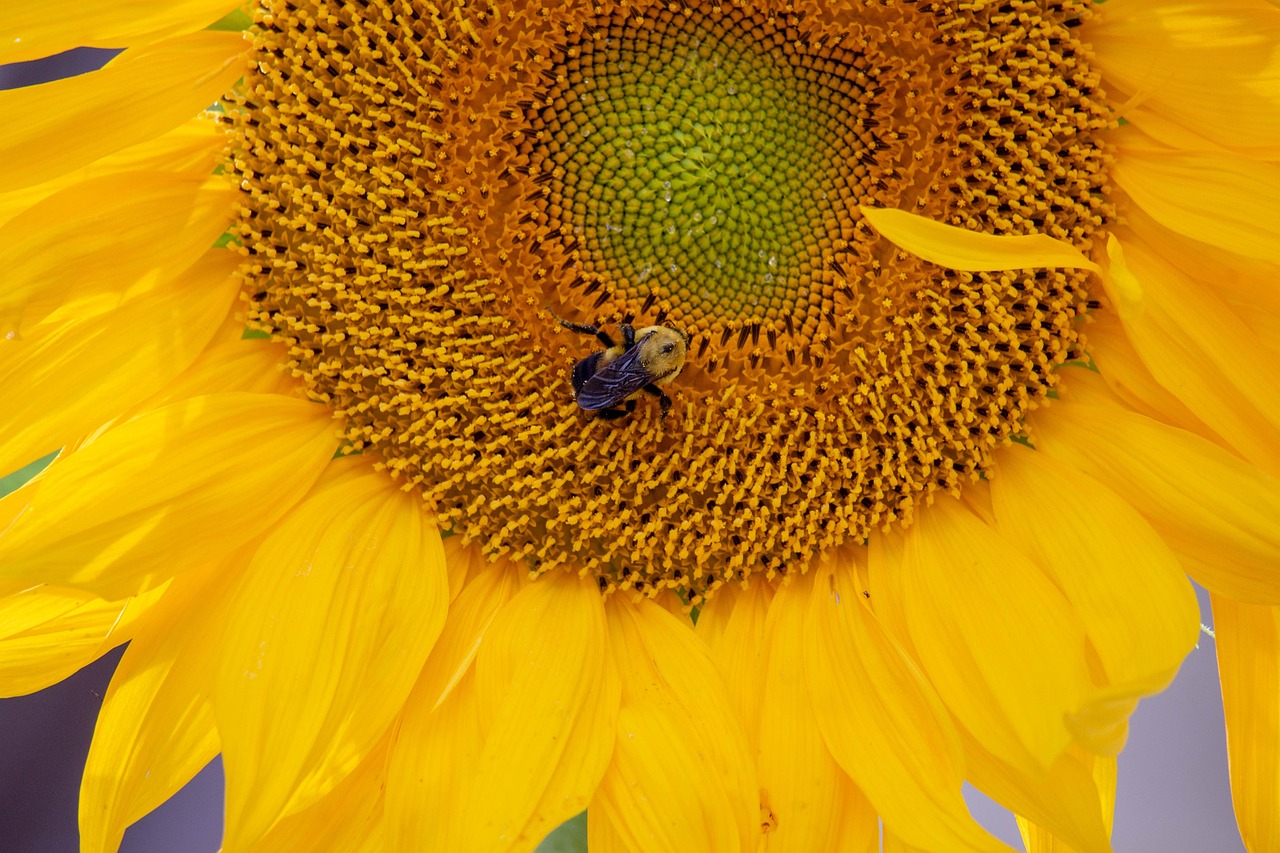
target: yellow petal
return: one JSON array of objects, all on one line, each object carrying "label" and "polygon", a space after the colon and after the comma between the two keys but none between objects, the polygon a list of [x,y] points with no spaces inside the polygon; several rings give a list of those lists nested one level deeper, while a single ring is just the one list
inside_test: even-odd
[{"label": "yellow petal", "polygon": [[616,674],[608,666],[603,605],[594,579],[558,572],[529,585],[505,606],[484,638],[475,663],[476,713],[485,742],[469,772],[461,811],[436,818],[460,822],[461,849],[472,851],[531,851],[552,829],[584,809],[607,766],[614,740],[620,688]]},{"label": "yellow petal", "polygon": [[1129,126],[1115,133],[1116,155],[1111,174],[1118,186],[1156,221],[1179,234],[1249,257],[1274,262],[1280,261],[1280,223],[1274,215],[1270,200],[1280,196],[1280,166],[1225,152],[1178,151],[1159,146]]},{"label": "yellow petal", "polygon": [[440,820],[438,816],[461,814],[466,798],[466,786],[484,743],[476,709],[476,696],[472,666],[482,640],[499,612],[522,586],[527,572],[509,561],[500,560],[474,575],[452,604],[444,628],[407,701],[396,730],[389,759],[386,804],[388,835],[396,850],[458,850],[463,828],[457,820]]},{"label": "yellow petal", "polygon": [[970,231],[902,210],[862,206],[858,209],[877,232],[900,249],[924,260],[952,269],[970,271],[990,271],[1035,268],[1081,268],[1098,271],[1099,267],[1072,245],[1044,234],[1003,236]]},{"label": "yellow petal", "polygon": [[755,753],[759,747],[761,704],[765,681],[764,671],[769,652],[765,632],[765,622],[773,595],[773,589],[769,584],[761,582],[744,589],[726,585],[718,590],[715,596],[701,608],[695,631],[707,644],[741,720],[751,749]]},{"label": "yellow petal", "polygon": [[1246,605],[1215,594],[1212,603],[1226,726],[1232,796],[1240,831],[1249,852],[1280,849],[1280,680],[1280,608]]},{"label": "yellow petal", "polygon": [[81,853],[115,853],[127,827],[171,797],[216,756],[220,748],[210,700],[209,670],[217,663],[228,582],[239,565],[232,560],[211,570],[194,572],[177,579],[132,639],[113,677],[102,704],[86,764],[80,799]]},{"label": "yellow petal", "polygon": [[1048,574],[1083,621],[1090,641],[1102,665],[1109,686],[1132,689],[1134,697],[1164,686],[1172,677],[1199,635],[1199,611],[1193,590],[1174,554],[1136,510],[1103,485],[1045,454],[1016,444],[998,452],[991,487],[999,531]]},{"label": "yellow petal", "polygon": [[485,635],[507,602],[524,586],[525,571],[509,560],[499,560],[490,569],[475,576],[450,607],[446,623],[415,689],[430,710],[443,702],[452,688],[469,672]]},{"label": "yellow petal", "polygon": [[217,21],[236,8],[236,3],[225,0],[179,0],[175,2],[156,3],[151,0],[46,0],[38,5],[17,5],[7,10],[0,27],[0,63],[20,62],[44,57],[77,47],[113,47],[134,46],[170,35],[200,30]]},{"label": "yellow petal", "polygon": [[659,605],[646,600],[633,604],[614,594],[606,603],[609,628],[609,648],[622,679],[622,700],[612,761],[589,808],[590,821],[607,820],[628,849],[667,853],[690,850],[755,851],[760,833],[759,791],[746,740],[724,686],[705,647],[688,628]]},{"label": "yellow petal", "polygon": [[46,333],[7,343],[0,341],[0,398],[12,401],[0,417],[0,429],[7,437],[0,449],[0,470],[10,470],[62,447],[69,446],[156,391],[190,365],[213,336],[234,304],[240,286],[233,278],[236,255],[216,249],[173,282],[130,301],[118,309],[57,326]]},{"label": "yellow petal", "polygon": [[383,818],[383,791],[389,739],[388,733],[358,766],[321,799],[302,811],[285,816],[259,841],[247,848],[246,853],[314,853],[318,851],[341,851],[345,853],[385,853],[388,849]]},{"label": "yellow petal", "polygon": [[[252,338],[224,342],[214,341],[189,367],[140,405],[141,410],[156,408],[188,398],[215,393],[241,392],[293,396],[299,383],[284,372],[283,365],[285,356],[284,345],[264,339]],[[233,314],[228,316],[238,327],[237,338],[243,330],[243,321]]]},{"label": "yellow petal", "polygon": [[0,189],[0,228],[15,216],[54,194],[74,185],[98,177],[123,172],[201,173],[207,176],[213,172],[226,145],[226,130],[211,113],[201,113],[161,137],[150,139],[99,159],[49,181],[15,190],[10,188]]},{"label": "yellow petal", "polygon": [[227,825],[223,847],[236,851],[261,837],[280,816],[306,807],[327,793],[363,760],[398,714],[444,622],[448,593],[439,532],[417,499],[403,492],[361,459],[332,464],[323,481],[263,540],[235,592],[214,697],[227,780]]},{"label": "yellow petal", "polygon": [[593,816],[589,814],[587,822],[587,850],[591,853],[633,853],[634,848],[629,847],[612,823],[603,819],[601,815]]},{"label": "yellow petal", "polygon": [[464,544],[461,536],[447,536],[444,541],[447,568],[449,577],[451,601],[456,599],[465,587],[468,578],[490,569],[493,565],[477,546]]},{"label": "yellow petal", "polygon": [[964,769],[959,740],[945,708],[919,670],[883,628],[865,604],[848,551],[826,557],[817,568],[806,631],[805,677],[820,732],[836,761],[866,795],[889,830],[919,847],[951,851],[1009,849],[985,833],[969,815],[960,794]]},{"label": "yellow petal", "polygon": [[0,115],[23,116],[23,120],[0,123],[0,185],[12,190],[43,182],[123,148],[162,135],[214,103],[244,72],[242,57],[249,44],[239,33],[200,32],[126,51],[99,71],[34,86],[0,92]]},{"label": "yellow petal", "polygon": [[768,619],[760,635],[768,655],[757,663],[761,685],[758,740],[758,767],[762,806],[768,813],[773,830],[766,832],[759,850],[774,853],[808,853],[812,851],[875,850],[879,836],[878,816],[836,763],[823,741],[804,678],[805,623],[815,574],[811,572],[780,588],[768,609]]},{"label": "yellow petal", "polygon": [[0,338],[21,336],[66,301],[102,294],[119,295],[141,283],[165,283],[204,256],[230,222],[233,192],[225,180],[199,174],[145,173],[126,172],[106,176],[72,186],[41,201],[0,228],[0,261],[6,270],[6,286],[0,297]]},{"label": "yellow petal", "polygon": [[8,513],[8,503],[23,507],[0,537],[0,586],[17,589],[43,582],[87,589],[107,598],[124,597],[231,550],[267,530],[311,485],[331,456],[335,445],[331,422],[320,406],[268,395],[227,394],[196,398],[158,409],[106,431],[78,451],[60,457],[38,477],[35,489],[24,488],[0,500],[0,518]]},{"label": "yellow petal", "polygon": [[[1051,767],[1042,773],[1026,774],[997,759],[970,737],[965,736],[965,756],[972,783],[993,799],[1011,810],[1022,820],[1030,820],[1043,830],[1043,834],[1064,840],[1075,853],[1110,853],[1110,818],[1114,796],[1114,757],[1098,758],[1076,747],[1069,750]],[[1112,767],[1112,779],[1109,798],[1105,798],[1096,781],[1094,768],[1100,765]]]},{"label": "yellow petal", "polygon": [[[459,814],[463,808],[471,769],[479,759],[484,742],[478,721],[474,672],[468,668],[440,701],[436,690],[423,690],[421,680],[408,698],[401,718],[394,732],[387,772],[386,803],[386,831],[390,849],[406,851],[462,850],[460,837],[464,829],[457,819],[442,819]],[[433,670],[430,660],[423,673]]]},{"label": "yellow petal", "polygon": [[1280,369],[1272,358],[1259,356],[1266,347],[1210,287],[1198,284],[1133,237],[1122,251],[1114,235],[1109,246],[1112,275],[1138,279],[1147,295],[1147,309],[1138,315],[1120,315],[1129,339],[1156,380],[1175,394],[1195,415],[1247,458],[1271,471],[1280,470]]},{"label": "yellow petal", "polygon": [[1241,460],[1203,438],[1113,405],[1075,403],[1067,396],[1033,417],[1032,432],[1035,446],[1106,485],[1145,516],[1197,581],[1217,592],[1255,603],[1280,603],[1280,529],[1274,521],[1280,517],[1280,481]]},{"label": "yellow petal", "polygon": [[[1093,61],[1103,73],[1108,92],[1118,103],[1132,99],[1143,105],[1150,116],[1175,121],[1221,146],[1251,152],[1261,158],[1280,158],[1280,54],[1274,47],[1280,40],[1280,14],[1264,0],[1110,0],[1088,24],[1084,38],[1091,44]],[[1126,111],[1124,117],[1146,130],[1144,115]]]},{"label": "yellow petal", "polygon": [[103,600],[87,593],[38,586],[0,599],[0,697],[26,695],[54,684],[90,663],[111,647],[107,642],[125,607],[124,602]]},{"label": "yellow petal", "polygon": [[902,569],[906,619],[914,648],[925,672],[951,711],[976,739],[1003,760],[1030,773],[1053,764],[1071,741],[1064,719],[1080,708],[1090,690],[1083,626],[1063,595],[1027,557],[952,498],[943,497],[921,512],[907,534]]},{"label": "yellow petal", "polygon": [[[1102,378],[1118,398],[1131,408],[1143,414],[1196,433],[1220,443],[1222,439],[1191,412],[1182,401],[1155,379],[1132,345],[1117,314],[1111,311],[1103,311],[1094,316],[1088,330],[1088,352]],[[1063,374],[1068,384],[1073,385],[1081,372],[1077,370],[1064,370]]]}]

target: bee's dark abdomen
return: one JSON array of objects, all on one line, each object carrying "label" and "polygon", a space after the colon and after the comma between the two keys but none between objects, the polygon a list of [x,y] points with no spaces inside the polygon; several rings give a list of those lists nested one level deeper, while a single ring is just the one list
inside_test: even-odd
[{"label": "bee's dark abdomen", "polygon": [[604,351],[597,351],[577,362],[573,367],[571,379],[574,390],[575,397],[580,393],[584,383],[596,373],[600,359]]}]

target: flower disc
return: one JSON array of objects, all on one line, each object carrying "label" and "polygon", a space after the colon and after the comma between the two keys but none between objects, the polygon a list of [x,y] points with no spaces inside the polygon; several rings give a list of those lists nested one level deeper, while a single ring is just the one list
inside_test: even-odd
[{"label": "flower disc", "polygon": [[[427,497],[447,526],[492,554],[593,572],[604,590],[682,588],[695,603],[724,581],[805,568],[814,553],[909,517],[922,499],[982,475],[992,450],[1024,431],[1025,416],[1052,387],[1056,367],[1080,351],[1076,320],[1088,307],[1086,273],[1073,270],[962,273],[902,253],[865,223],[859,206],[893,207],[972,231],[1001,235],[1048,233],[1087,252],[1108,215],[1097,80],[1072,32],[1085,12],[1082,2],[862,2],[838,3],[559,3],[439,8],[425,3],[291,3],[261,17],[244,101],[228,106],[237,134],[231,157],[245,193],[239,228],[255,322],[291,346],[290,366],[344,422],[353,447],[378,454],[391,474]],[[557,322],[677,326],[693,339],[684,373],[665,389],[675,402],[665,420],[650,396],[625,420],[595,420],[576,406],[569,371],[601,344],[565,331]]]}]

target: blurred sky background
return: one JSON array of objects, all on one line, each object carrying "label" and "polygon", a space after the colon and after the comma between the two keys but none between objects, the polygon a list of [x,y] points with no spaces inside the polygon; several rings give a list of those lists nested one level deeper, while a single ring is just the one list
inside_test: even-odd
[{"label": "blurred sky background", "polygon": [[[1221,701],[1213,640],[1204,634],[1170,689],[1142,702],[1133,716],[1129,743],[1119,762],[1119,785],[1113,842],[1116,853],[1241,853],[1244,849],[1236,828],[1229,795]],[[7,853],[76,853],[78,846],[76,803],[80,778],[101,698],[122,651],[116,650],[61,684],[28,697],[0,700],[0,851]],[[222,769],[216,760],[175,797],[127,832],[121,853],[215,853],[221,845]],[[0,67],[0,90],[93,70],[113,55],[112,51],[82,49],[46,60]],[[1023,849],[1012,816],[974,791],[967,791],[971,807],[979,821],[1017,849]],[[1207,595],[1198,589],[1203,623],[1212,624]]]}]

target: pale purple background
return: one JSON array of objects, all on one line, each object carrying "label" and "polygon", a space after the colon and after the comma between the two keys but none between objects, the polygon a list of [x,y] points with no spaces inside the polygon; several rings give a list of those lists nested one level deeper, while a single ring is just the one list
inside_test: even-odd
[{"label": "pale purple background", "polygon": [[[1164,693],[1141,703],[1133,718],[1130,742],[1119,763],[1119,788],[1113,841],[1116,853],[1236,853],[1243,850],[1232,812],[1228,787],[1221,703],[1212,638],[1202,636],[1200,647],[1190,655],[1172,686]],[[0,851],[7,853],[75,853],[78,844],[76,802],[80,775],[101,698],[120,653],[118,649],[63,683],[29,697],[0,700]],[[127,831],[121,850],[125,853],[212,853],[219,848],[222,800],[222,769],[216,760],[171,801]],[[112,55],[112,51],[79,50],[48,60],[0,67],[0,90],[92,70]],[[971,790],[969,802],[979,820],[1018,850],[1022,848],[1012,816]],[[1200,592],[1203,622],[1210,623],[1207,596]]]}]

